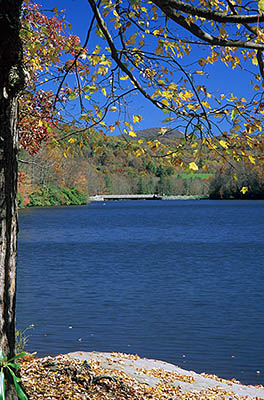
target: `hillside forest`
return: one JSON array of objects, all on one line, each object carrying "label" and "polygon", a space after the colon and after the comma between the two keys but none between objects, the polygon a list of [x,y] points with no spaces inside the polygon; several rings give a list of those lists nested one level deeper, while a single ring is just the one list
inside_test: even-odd
[{"label": "hillside forest", "polygon": [[[61,137],[58,129],[52,140],[42,146],[38,153],[32,154],[22,150],[19,155],[19,207],[31,206],[83,204],[87,203],[89,196],[100,194],[160,194],[168,196],[190,196],[196,198],[229,199],[259,199],[264,198],[264,185],[262,179],[262,169],[242,162],[231,165],[220,155],[218,156],[203,148],[202,144],[197,149],[200,153],[198,165],[199,169],[183,170],[172,157],[161,157],[153,152],[153,144],[158,137],[158,144],[173,149],[181,144],[184,149],[185,157],[192,159],[193,146],[197,146],[197,141],[187,140],[180,131],[174,130],[162,134],[162,128],[154,128],[138,131],[134,139],[123,136],[111,136],[93,133],[69,135],[70,138]],[[148,151],[148,142],[152,147]],[[247,191],[242,190],[246,187]]]}]

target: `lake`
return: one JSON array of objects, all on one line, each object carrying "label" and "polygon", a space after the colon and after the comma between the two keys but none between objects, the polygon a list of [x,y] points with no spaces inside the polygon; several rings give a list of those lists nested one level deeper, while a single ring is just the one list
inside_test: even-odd
[{"label": "lake", "polygon": [[142,357],[161,359],[198,372],[213,373],[225,378],[235,377],[245,384],[264,384],[264,216],[264,201],[188,201],[145,201],[93,202],[86,206],[24,209],[19,212],[20,233],[19,240],[17,310],[17,327],[22,330],[31,324],[36,326],[30,333],[28,351],[37,351],[39,356],[77,351],[114,351],[138,354]]}]

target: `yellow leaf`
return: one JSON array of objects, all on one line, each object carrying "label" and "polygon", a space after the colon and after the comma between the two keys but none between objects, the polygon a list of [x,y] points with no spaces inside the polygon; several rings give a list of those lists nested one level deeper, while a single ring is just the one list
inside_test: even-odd
[{"label": "yellow leaf", "polygon": [[222,140],[220,140],[219,143],[222,147],[226,149],[227,147],[228,149],[228,145],[226,141]]},{"label": "yellow leaf", "polygon": [[70,143],[75,143],[76,139],[75,138],[71,138],[67,141]]},{"label": "yellow leaf", "polygon": [[195,162],[191,162],[190,164],[189,162],[189,167],[191,170],[196,171],[199,169],[196,163]]},{"label": "yellow leaf", "polygon": [[248,157],[251,163],[254,164],[255,164],[255,158],[253,156],[249,155],[249,157]]},{"label": "yellow leaf", "polygon": [[244,187],[246,186],[242,187],[243,188],[239,191],[244,195],[246,195],[244,194],[248,192],[248,187]]},{"label": "yellow leaf", "polygon": [[254,65],[258,65],[258,61],[256,57],[255,57],[253,58],[252,59],[252,64]]},{"label": "yellow leaf", "polygon": [[207,61],[203,58],[201,58],[198,62],[198,63],[200,66],[204,66],[204,65],[206,62]]},{"label": "yellow leaf", "polygon": [[237,110],[235,109],[233,109],[231,113],[231,120],[233,120],[237,114]]},{"label": "yellow leaf", "polygon": [[139,122],[143,119],[141,115],[133,115],[133,121],[134,123]]},{"label": "yellow leaf", "polygon": [[135,40],[137,36],[137,32],[132,35],[130,37],[127,43],[130,44],[135,44]]},{"label": "yellow leaf", "polygon": [[163,49],[162,46],[158,46],[156,50],[155,49],[155,53],[158,55],[161,55],[163,53]]},{"label": "yellow leaf", "polygon": [[38,124],[41,128],[43,125],[43,123],[40,119]]},{"label": "yellow leaf", "polygon": [[226,30],[224,28],[220,28],[219,31],[220,35],[223,36],[226,34]]},{"label": "yellow leaf", "polygon": [[202,101],[201,104],[206,108],[210,109],[211,107],[207,101]]},{"label": "yellow leaf", "polygon": [[121,77],[120,75],[120,80],[125,80],[129,79],[128,75],[122,75]]},{"label": "yellow leaf", "polygon": [[162,99],[161,102],[163,105],[168,106],[169,106],[169,102],[165,99]]},{"label": "yellow leaf", "polygon": [[258,3],[258,5],[259,13],[262,14],[264,13],[264,0],[259,0]]},{"label": "yellow leaf", "polygon": [[234,125],[234,127],[229,131],[233,133],[240,131],[241,129],[240,125]]},{"label": "yellow leaf", "polygon": [[108,68],[101,66],[99,67],[98,68],[98,73],[104,76],[108,72]]},{"label": "yellow leaf", "polygon": [[131,136],[134,137],[136,137],[137,136],[135,132],[131,130],[127,133]]},{"label": "yellow leaf", "polygon": [[161,127],[159,131],[159,134],[163,135],[168,131],[168,127]]},{"label": "yellow leaf", "polygon": [[107,96],[106,89],[104,88],[102,88],[102,92],[104,96]]},{"label": "yellow leaf", "polygon": [[234,173],[233,176],[234,179],[237,183],[238,179],[236,173]]}]

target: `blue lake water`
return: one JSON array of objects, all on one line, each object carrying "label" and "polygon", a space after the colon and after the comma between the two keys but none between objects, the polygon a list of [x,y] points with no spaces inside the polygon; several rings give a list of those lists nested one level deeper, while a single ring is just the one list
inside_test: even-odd
[{"label": "blue lake water", "polygon": [[22,329],[33,323],[36,327],[31,331],[28,350],[37,351],[39,356],[80,350],[87,351],[118,351],[168,361],[187,369],[215,374],[227,378],[235,377],[247,384],[264,384],[264,201],[199,201],[152,201],[96,202],[80,207],[38,208],[21,210],[19,214],[20,229],[19,240],[17,309],[17,326]]}]

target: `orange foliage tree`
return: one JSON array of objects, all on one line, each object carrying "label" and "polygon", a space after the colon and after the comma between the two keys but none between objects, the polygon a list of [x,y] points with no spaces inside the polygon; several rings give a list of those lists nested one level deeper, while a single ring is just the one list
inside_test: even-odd
[{"label": "orange foliage tree", "polygon": [[[59,122],[53,108],[54,96],[50,89],[46,90],[39,88],[39,84],[50,79],[56,79],[55,71],[59,71],[61,57],[73,56],[75,52],[75,45],[79,44],[79,37],[66,35],[63,32],[62,20],[56,16],[49,18],[40,13],[37,5],[27,3],[22,14],[22,0],[0,1],[1,28],[0,43],[0,134],[0,227],[1,231],[0,240],[1,251],[0,268],[0,301],[1,305],[0,326],[0,356],[1,360],[0,387],[0,398],[17,399],[20,393],[20,399],[25,398],[18,385],[13,385],[16,381],[12,379],[12,373],[5,375],[3,371],[6,366],[4,357],[9,358],[14,356],[15,346],[15,317],[17,226],[17,206],[16,202],[17,188],[17,159],[18,147],[25,148],[31,153],[38,151],[42,142],[47,140],[53,129]],[[64,93],[61,92],[57,101],[64,101]],[[20,102],[20,115],[17,111]],[[21,14],[23,15],[21,24]]]}]

